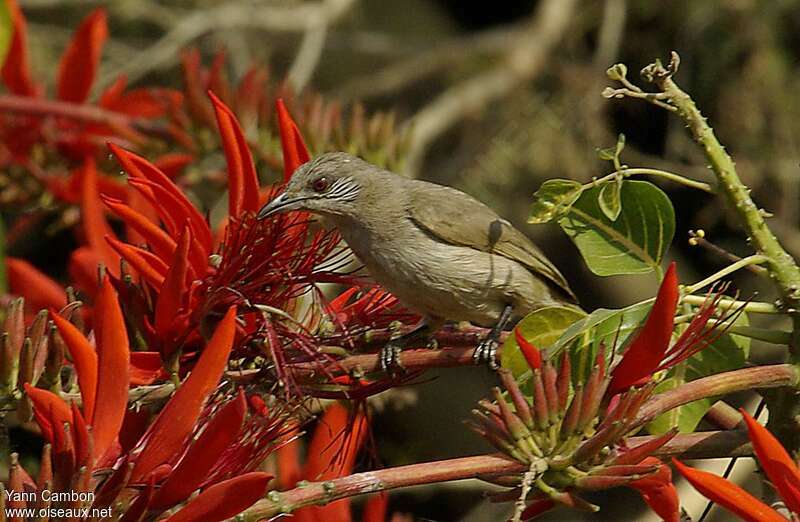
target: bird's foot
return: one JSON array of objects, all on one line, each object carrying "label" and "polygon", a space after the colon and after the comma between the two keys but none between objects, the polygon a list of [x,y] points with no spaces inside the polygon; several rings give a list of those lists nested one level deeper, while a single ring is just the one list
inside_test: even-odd
[{"label": "bird's foot", "polygon": [[496,370],[500,367],[497,362],[497,349],[499,344],[497,339],[490,335],[481,341],[476,348],[473,354],[473,360],[476,365],[485,364],[492,370]]},{"label": "bird's foot", "polygon": [[405,373],[405,369],[400,360],[400,354],[402,350],[402,345],[395,341],[390,341],[382,347],[379,353],[379,361],[382,370],[393,377]]}]

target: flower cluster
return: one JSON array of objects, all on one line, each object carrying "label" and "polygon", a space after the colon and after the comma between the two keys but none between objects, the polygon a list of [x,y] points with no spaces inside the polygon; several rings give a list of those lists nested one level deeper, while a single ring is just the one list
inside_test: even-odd
[{"label": "flower cluster", "polygon": [[523,513],[523,519],[530,518],[558,505],[590,510],[599,509],[579,496],[579,492],[626,486],[637,489],[654,510],[667,521],[679,520],[678,501],[669,468],[651,455],[677,435],[676,428],[639,446],[627,447],[626,438],[644,425],[637,413],[652,395],[657,383],[654,374],[670,368],[702,349],[720,332],[719,323],[708,325],[718,308],[719,295],[710,297],[679,338],[671,342],[678,296],[678,283],[674,262],[666,272],[654,304],[644,324],[626,347],[623,356],[609,372],[607,368],[609,358],[603,345],[598,349],[593,370],[587,381],[572,384],[571,354],[564,352],[557,367],[515,329],[516,340],[531,371],[528,379],[522,386],[508,369],[500,369],[500,377],[505,391],[494,388],[494,401],[481,401],[474,413],[476,420],[472,428],[499,450],[528,467],[530,471],[522,476],[503,476],[486,478],[500,484],[515,486],[512,490],[497,495],[496,500],[522,499],[531,502]]},{"label": "flower cluster", "polygon": [[[201,492],[173,514],[175,520],[220,519],[235,515],[263,496],[271,476],[255,469],[268,454],[287,442],[297,423],[287,408],[266,409],[249,406],[244,390],[204,408],[208,398],[219,386],[236,335],[235,308],[231,308],[220,322],[189,375],[157,414],[152,416],[147,407],[128,409],[131,376],[128,334],[117,294],[109,278],[104,277],[95,307],[102,310],[94,329],[95,346],[69,319],[55,312],[49,313],[73,363],[80,393],[76,400],[67,402],[59,395],[26,382],[24,389],[33,406],[33,414],[45,440],[38,479],[34,482],[17,462],[11,467],[10,488],[22,485],[17,491],[92,492],[90,506],[97,509],[111,507],[115,513],[124,513],[127,519],[140,519],[144,513],[155,515],[187,501],[196,490]],[[67,502],[34,506],[60,508],[90,507]],[[219,498],[230,497],[233,491],[235,500],[220,503]],[[258,404],[260,396],[252,395],[249,402]],[[26,507],[22,500],[9,507]]]}]

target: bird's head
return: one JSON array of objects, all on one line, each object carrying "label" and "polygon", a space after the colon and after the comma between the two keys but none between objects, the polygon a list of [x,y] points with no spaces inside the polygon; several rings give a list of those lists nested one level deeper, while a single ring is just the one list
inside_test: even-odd
[{"label": "bird's head", "polygon": [[258,213],[258,218],[262,219],[277,213],[292,210],[302,210],[330,216],[344,216],[354,212],[359,195],[363,188],[363,178],[368,169],[369,164],[358,158],[343,152],[335,152],[322,154],[302,166],[295,171],[283,192],[263,206]]}]

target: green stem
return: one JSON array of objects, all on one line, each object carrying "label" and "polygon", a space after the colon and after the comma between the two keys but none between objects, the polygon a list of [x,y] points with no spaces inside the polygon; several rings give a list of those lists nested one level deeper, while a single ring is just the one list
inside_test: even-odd
[{"label": "green stem", "polygon": [[[793,341],[790,346],[793,362],[800,363],[800,316],[795,312],[800,304],[800,269],[794,259],[780,243],[767,224],[763,213],[752,200],[749,188],[742,182],[737,173],[734,162],[717,139],[713,131],[691,97],[676,84],[672,78],[676,66],[669,70],[657,63],[647,68],[645,72],[663,92],[670,103],[677,109],[676,113],[684,120],[693,136],[702,148],[719,183],[719,188],[725,195],[730,205],[740,218],[753,245],[759,253],[767,257],[769,273],[779,288],[786,308],[792,312],[795,329]],[[672,60],[677,64],[677,55]]]},{"label": "green stem", "polygon": [[684,289],[685,293],[689,294],[694,293],[701,289],[738,270],[746,267],[750,265],[761,264],[770,260],[766,257],[759,254],[755,254],[739,260],[702,280],[692,285],[686,286]]},{"label": "green stem", "polygon": [[658,169],[646,168],[640,168],[622,168],[594,180],[586,186],[595,186],[611,180],[617,176],[621,175],[625,178],[636,175],[646,175],[660,177],[680,184],[712,194],[715,193],[715,189],[709,184],[688,178],[671,172]]},{"label": "green stem", "polygon": [[[743,307],[744,312],[764,314],[779,314],[783,313],[773,303],[759,302],[749,302],[723,298],[718,301],[719,308],[726,308],[731,307],[734,309]],[[682,302],[700,306],[705,302],[707,298],[703,296],[687,295],[682,297]]]}]

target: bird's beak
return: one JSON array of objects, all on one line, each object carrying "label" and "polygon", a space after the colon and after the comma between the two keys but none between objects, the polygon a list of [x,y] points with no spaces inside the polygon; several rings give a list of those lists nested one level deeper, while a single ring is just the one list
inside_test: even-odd
[{"label": "bird's beak", "polygon": [[286,211],[300,208],[301,204],[306,198],[298,198],[292,199],[284,192],[271,200],[262,207],[257,215],[257,219],[262,220],[272,215]]}]

